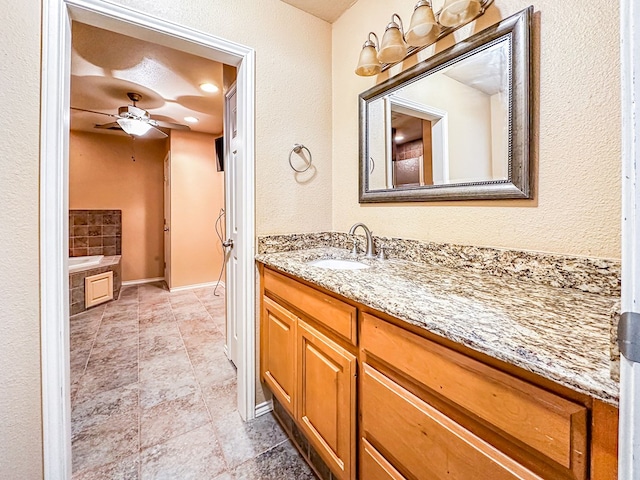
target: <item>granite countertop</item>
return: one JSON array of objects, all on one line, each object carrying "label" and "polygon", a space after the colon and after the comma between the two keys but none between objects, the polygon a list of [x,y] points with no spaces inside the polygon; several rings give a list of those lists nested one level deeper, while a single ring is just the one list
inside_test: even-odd
[{"label": "granite countertop", "polygon": [[395,259],[379,260],[357,259],[371,266],[363,270],[331,270],[310,266],[305,262],[320,258],[355,258],[348,250],[332,247],[259,254],[256,259],[260,262],[320,286],[328,290],[500,360],[504,361],[616,406],[619,394],[618,383],[610,378],[610,352],[609,319],[617,297],[537,284],[521,280],[465,270]]}]

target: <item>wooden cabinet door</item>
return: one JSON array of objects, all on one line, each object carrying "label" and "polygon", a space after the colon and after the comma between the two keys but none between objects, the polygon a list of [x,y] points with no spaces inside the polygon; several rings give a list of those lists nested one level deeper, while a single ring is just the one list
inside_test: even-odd
[{"label": "wooden cabinet door", "polygon": [[299,319],[298,324],[298,405],[296,418],[309,440],[331,469],[335,477],[344,480],[355,479],[356,419],[356,357],[333,341]]},{"label": "wooden cabinet door", "polygon": [[273,394],[289,413],[294,417],[296,408],[295,369],[296,327],[297,317],[286,309],[267,297],[264,297],[261,331],[261,370],[262,378],[269,387]]}]

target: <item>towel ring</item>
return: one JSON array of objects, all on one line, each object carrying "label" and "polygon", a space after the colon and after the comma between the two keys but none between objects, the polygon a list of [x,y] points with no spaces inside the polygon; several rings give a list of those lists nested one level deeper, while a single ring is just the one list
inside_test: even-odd
[{"label": "towel ring", "polygon": [[[295,172],[300,173],[306,172],[310,168],[312,164],[312,155],[309,149],[305,146],[301,144],[296,143],[293,147],[289,154],[289,163],[291,167]],[[299,154],[302,150],[306,150],[308,152],[309,158],[306,168],[300,170],[295,168],[293,165],[291,157],[293,153]]]}]

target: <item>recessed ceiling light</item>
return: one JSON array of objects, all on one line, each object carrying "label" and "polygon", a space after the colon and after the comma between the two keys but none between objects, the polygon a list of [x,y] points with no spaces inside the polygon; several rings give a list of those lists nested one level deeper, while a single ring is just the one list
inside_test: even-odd
[{"label": "recessed ceiling light", "polygon": [[211,83],[204,83],[200,85],[201,90],[206,91],[204,92],[214,93],[218,91],[219,89],[217,86]]},{"label": "recessed ceiling light", "polygon": [[184,117],[184,120],[189,123],[196,123],[200,120],[198,118],[191,116],[186,116],[188,117]]}]

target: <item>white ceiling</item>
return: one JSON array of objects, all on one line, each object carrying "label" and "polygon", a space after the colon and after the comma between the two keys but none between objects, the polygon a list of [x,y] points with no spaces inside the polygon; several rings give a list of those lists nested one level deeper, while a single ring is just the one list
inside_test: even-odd
[{"label": "white ceiling", "polygon": [[[127,97],[127,92],[139,93],[143,96],[137,106],[148,111],[153,119],[188,125],[194,131],[221,135],[223,128],[223,65],[204,58],[79,23],[74,21],[72,35],[71,90],[71,106],[115,115],[120,107],[131,103]],[[95,124],[103,124],[115,121],[112,117],[91,113],[81,112],[71,109],[71,130],[113,133],[113,131],[94,128]],[[198,86],[206,82],[216,84],[220,89],[215,93],[204,93]],[[198,124],[188,124],[184,119],[188,115],[199,119]]]},{"label": "white ceiling", "polygon": [[508,77],[509,55],[508,44],[503,41],[495,45],[454,64],[443,72],[447,76],[468,86],[477,89],[490,96],[507,89]]},{"label": "white ceiling", "polygon": [[280,0],[284,2],[331,23],[338,19],[344,12],[354,4],[358,0]]}]

